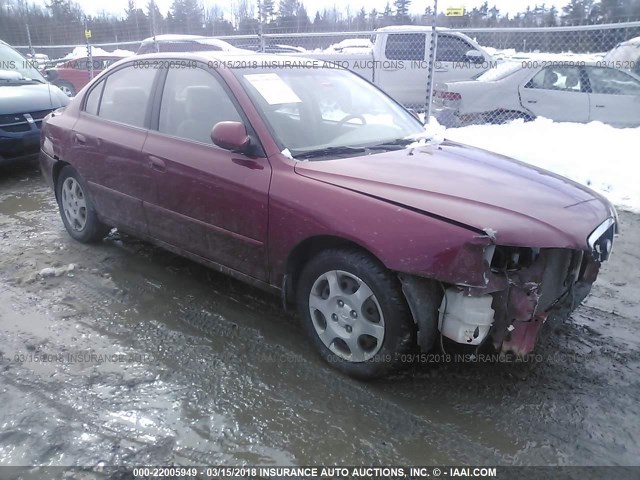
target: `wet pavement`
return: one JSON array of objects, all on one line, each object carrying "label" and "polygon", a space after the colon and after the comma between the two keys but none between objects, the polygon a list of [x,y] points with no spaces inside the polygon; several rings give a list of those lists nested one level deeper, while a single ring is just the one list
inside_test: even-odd
[{"label": "wet pavement", "polygon": [[174,464],[187,465],[239,464],[254,465],[364,464],[605,465],[637,465],[640,460],[640,252],[640,216],[621,212],[622,235],[591,296],[569,319],[551,318],[534,357],[526,362],[459,361],[441,362],[435,353],[407,375],[373,383],[360,383],[338,374],[320,361],[304,338],[294,314],[282,312],[280,300],[155,247],[116,233],[98,245],[88,246],[73,241],[64,230],[52,195],[34,166],[0,168],[0,465],[109,465]]}]

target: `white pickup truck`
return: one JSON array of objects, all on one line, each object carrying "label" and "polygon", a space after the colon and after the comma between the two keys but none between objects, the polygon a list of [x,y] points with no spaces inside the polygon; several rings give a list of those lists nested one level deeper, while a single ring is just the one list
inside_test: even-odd
[{"label": "white pickup truck", "polygon": [[[311,52],[300,53],[302,57],[330,61],[356,72],[379,87],[399,102],[407,106],[421,106],[425,104],[427,94],[426,90],[432,32],[431,27],[421,26],[393,26],[378,29],[373,37],[370,50],[355,53]],[[466,35],[443,28],[438,28],[438,39],[434,82],[439,83],[470,79],[496,65],[496,60],[478,44]]]}]

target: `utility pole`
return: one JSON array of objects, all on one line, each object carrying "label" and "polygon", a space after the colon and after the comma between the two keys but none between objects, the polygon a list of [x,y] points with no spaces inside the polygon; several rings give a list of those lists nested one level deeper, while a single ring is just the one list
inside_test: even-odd
[{"label": "utility pole", "polygon": [[425,124],[429,124],[431,117],[431,110],[433,93],[437,46],[437,30],[438,0],[433,0],[434,2],[432,26],[432,32],[430,53],[427,83],[427,93],[425,109]]}]

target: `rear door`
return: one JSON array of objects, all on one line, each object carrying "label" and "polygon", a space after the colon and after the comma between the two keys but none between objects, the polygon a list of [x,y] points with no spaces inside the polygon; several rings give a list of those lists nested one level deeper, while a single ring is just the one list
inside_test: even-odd
[{"label": "rear door", "polygon": [[589,121],[589,102],[588,83],[579,67],[544,67],[530,79],[520,86],[520,94],[522,105],[537,116],[551,119],[555,121],[585,123]]},{"label": "rear door", "polygon": [[157,192],[157,199],[145,205],[149,221],[149,233],[157,239],[261,280],[267,280],[266,244],[268,221],[268,193],[271,176],[271,166],[258,147],[252,155],[230,152],[214,145],[210,137],[211,128],[220,121],[241,121],[251,134],[251,127],[223,80],[213,70],[202,68],[168,69],[161,97],[157,122],[144,144],[144,154]]},{"label": "rear door", "polygon": [[640,126],[640,80],[633,76],[623,71],[611,68],[597,67],[585,67],[591,85],[590,102],[590,120],[602,122],[623,127]]},{"label": "rear door", "polygon": [[156,70],[135,68],[132,64],[113,72],[94,86],[85,97],[81,112],[73,130],[72,146],[68,153],[71,162],[88,182],[99,214],[107,224],[130,229],[136,233],[147,234],[147,226],[142,203],[152,199],[151,176],[146,159],[142,154],[142,148],[148,132],[147,128]]}]

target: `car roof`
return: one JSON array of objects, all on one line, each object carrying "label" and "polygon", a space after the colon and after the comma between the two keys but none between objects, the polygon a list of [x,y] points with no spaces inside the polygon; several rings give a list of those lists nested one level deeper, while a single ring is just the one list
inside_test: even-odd
[{"label": "car roof", "polygon": [[271,65],[284,65],[293,62],[299,64],[304,61],[315,62],[323,61],[316,59],[308,58],[301,56],[291,56],[280,54],[254,52],[249,50],[236,49],[232,51],[206,51],[184,52],[164,52],[139,55],[128,57],[122,61],[143,61],[147,59],[170,59],[199,60],[204,62],[215,61],[236,62],[240,64],[245,64],[255,61],[267,63]]}]

